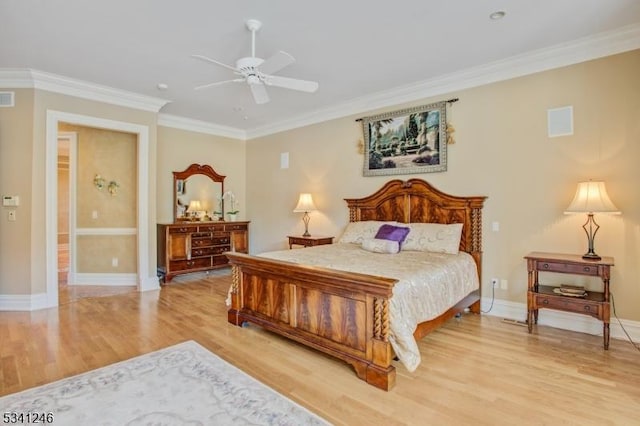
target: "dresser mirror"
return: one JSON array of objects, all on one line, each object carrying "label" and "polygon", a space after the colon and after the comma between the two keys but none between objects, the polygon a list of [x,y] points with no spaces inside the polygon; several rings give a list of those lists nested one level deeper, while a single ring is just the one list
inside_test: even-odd
[{"label": "dresser mirror", "polygon": [[224,205],[222,199],[224,192],[224,182],[225,176],[219,175],[210,165],[191,164],[186,170],[173,172],[174,216],[174,222],[189,221],[199,221],[224,220]]}]

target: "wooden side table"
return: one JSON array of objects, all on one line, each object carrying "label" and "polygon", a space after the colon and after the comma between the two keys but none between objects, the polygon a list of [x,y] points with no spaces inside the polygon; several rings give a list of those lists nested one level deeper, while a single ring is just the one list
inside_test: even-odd
[{"label": "wooden side table", "polygon": [[311,236],[307,237],[301,236],[288,236],[289,246],[291,250],[293,245],[300,245],[306,247],[316,246],[319,245],[332,244],[334,237],[327,237],[321,236],[323,237]]},{"label": "wooden side table", "polygon": [[[535,252],[527,254],[528,282],[527,302],[528,316],[528,331],[532,333],[532,326],[538,322],[538,312],[540,308],[548,308],[588,315],[598,319],[603,322],[603,329],[604,349],[607,350],[609,346],[610,324],[610,304],[609,299],[610,269],[614,264],[614,258],[603,256],[601,260],[595,261],[583,259],[581,255]],[[539,285],[539,271],[558,273],[600,277],[603,283],[603,292],[588,291],[586,296],[578,298],[558,294],[554,292],[554,286]]]}]

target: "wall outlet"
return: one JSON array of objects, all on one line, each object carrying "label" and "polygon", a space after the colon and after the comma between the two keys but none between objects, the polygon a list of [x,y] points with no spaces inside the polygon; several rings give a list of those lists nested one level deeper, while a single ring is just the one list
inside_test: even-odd
[{"label": "wall outlet", "polygon": [[493,289],[498,288],[499,279],[497,278],[492,278],[491,281],[492,287],[495,288]]},{"label": "wall outlet", "polygon": [[119,261],[117,257],[113,257],[112,260],[112,267],[118,267],[118,265]]},{"label": "wall outlet", "polygon": [[16,210],[9,210],[8,213],[8,221],[16,221]]},{"label": "wall outlet", "polygon": [[503,290],[507,290],[508,288],[508,281],[506,279],[502,279],[500,282],[500,288]]}]

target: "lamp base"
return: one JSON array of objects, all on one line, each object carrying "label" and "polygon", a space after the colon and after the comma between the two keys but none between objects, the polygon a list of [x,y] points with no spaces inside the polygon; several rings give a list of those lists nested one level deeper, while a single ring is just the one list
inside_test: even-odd
[{"label": "lamp base", "polygon": [[598,255],[590,252],[583,255],[582,258],[586,260],[597,261],[601,260],[601,256]]},{"label": "lamp base", "polygon": [[303,221],[305,225],[305,232],[303,233],[303,237],[310,237],[311,235],[308,230],[308,226],[310,218],[309,214],[305,210],[303,217]]}]

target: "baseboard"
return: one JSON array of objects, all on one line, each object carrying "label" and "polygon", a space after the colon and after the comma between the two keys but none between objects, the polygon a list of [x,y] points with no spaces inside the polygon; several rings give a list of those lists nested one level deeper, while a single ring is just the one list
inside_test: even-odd
[{"label": "baseboard", "polygon": [[[602,323],[596,319],[589,316],[548,309],[539,310],[538,324],[568,330],[596,335],[603,335],[603,330]],[[484,314],[494,316],[520,321],[526,321],[527,313],[527,307],[525,303],[514,302],[498,299],[494,299],[493,306],[489,312],[483,312]],[[622,328],[622,325],[626,331],[634,342],[640,342],[640,322],[622,319],[619,320],[612,316],[610,320],[610,334],[611,338],[629,340]],[[481,305],[483,311],[487,311],[491,305],[491,298],[482,298]]]},{"label": "baseboard", "polygon": [[69,283],[70,286],[75,285],[88,285],[111,286],[137,286],[137,275],[134,273],[114,273],[110,274],[106,273],[75,273],[73,280],[73,284]]},{"label": "baseboard", "polygon": [[[139,287],[137,283],[137,275],[133,274],[77,274],[82,283],[74,284],[78,285],[124,286],[137,286],[140,291],[160,290],[158,277],[153,276],[142,280]],[[0,311],[33,311],[53,307],[48,302],[46,293],[41,293],[30,295],[6,295],[0,294]]]},{"label": "baseboard", "polygon": [[0,311],[32,311],[42,309],[49,307],[47,303],[47,297],[46,293],[38,293],[40,294],[24,295],[4,295],[0,294]]}]

